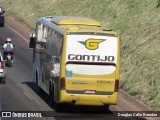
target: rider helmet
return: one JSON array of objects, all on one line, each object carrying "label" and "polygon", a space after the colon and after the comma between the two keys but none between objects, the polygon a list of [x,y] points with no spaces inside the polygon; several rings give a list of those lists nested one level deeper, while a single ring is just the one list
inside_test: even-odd
[{"label": "rider helmet", "polygon": [[11,41],[11,38],[7,38],[6,41],[6,43],[11,43],[12,39]]}]

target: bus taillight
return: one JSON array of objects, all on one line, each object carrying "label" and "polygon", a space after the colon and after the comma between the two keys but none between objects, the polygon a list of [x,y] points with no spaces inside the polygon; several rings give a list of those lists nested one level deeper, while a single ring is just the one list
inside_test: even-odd
[{"label": "bus taillight", "polygon": [[115,87],[114,91],[117,92],[118,92],[119,86],[119,80],[117,78],[115,81]]},{"label": "bus taillight", "polygon": [[65,84],[65,79],[66,81],[65,77],[62,77],[60,80],[60,88],[61,90],[65,90],[66,85]]}]

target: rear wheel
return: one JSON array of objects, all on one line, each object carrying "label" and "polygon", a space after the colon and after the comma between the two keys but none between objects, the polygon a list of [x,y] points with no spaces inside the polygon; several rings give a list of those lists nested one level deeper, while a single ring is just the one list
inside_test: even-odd
[{"label": "rear wheel", "polygon": [[53,83],[51,81],[50,83],[49,90],[50,102],[50,106],[55,109],[55,111],[59,112],[63,112],[65,109],[63,108],[67,107],[67,104],[63,103],[57,103],[55,99],[55,87]]},{"label": "rear wheel", "polygon": [[38,73],[36,71],[35,79],[36,79],[37,91],[38,93],[42,93],[43,90],[42,90],[38,84]]},{"label": "rear wheel", "polygon": [[49,90],[50,98],[50,106],[52,107],[57,111],[62,111],[60,110],[62,105],[63,104],[57,103],[56,103],[55,99],[54,88],[54,84],[52,83],[50,83],[50,92]]},{"label": "rear wheel", "polygon": [[109,109],[109,105],[106,105],[102,106],[102,111],[108,111]]},{"label": "rear wheel", "polygon": [[40,95],[43,91],[40,86],[37,86],[37,90]]},{"label": "rear wheel", "polygon": [[54,87],[53,83],[50,83],[49,91],[50,99],[50,105],[51,107],[55,107],[54,102],[55,104],[54,99]]}]

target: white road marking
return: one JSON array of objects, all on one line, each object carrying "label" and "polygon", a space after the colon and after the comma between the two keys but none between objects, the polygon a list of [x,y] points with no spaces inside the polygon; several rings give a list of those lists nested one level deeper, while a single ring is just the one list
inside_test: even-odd
[{"label": "white road marking", "polygon": [[23,38],[24,41],[28,43],[29,43],[29,40],[24,37],[23,35],[13,28],[8,25],[8,24],[5,25],[8,27],[14,32],[22,38]]},{"label": "white road marking", "polygon": [[33,100],[40,105],[42,104],[29,92],[25,86],[21,87],[23,88],[25,92],[24,92],[27,97],[31,100]]},{"label": "white road marking", "polygon": [[33,96],[30,96],[27,92],[23,92],[27,97],[28,98],[31,100],[33,100],[32,97]]}]

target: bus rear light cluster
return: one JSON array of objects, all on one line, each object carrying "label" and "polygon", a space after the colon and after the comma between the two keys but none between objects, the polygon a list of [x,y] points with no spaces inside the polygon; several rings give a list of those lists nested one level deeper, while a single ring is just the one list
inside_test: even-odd
[{"label": "bus rear light cluster", "polygon": [[119,80],[117,78],[115,81],[115,86],[114,91],[117,92],[118,92],[119,86]]},{"label": "bus rear light cluster", "polygon": [[66,81],[65,77],[62,77],[60,80],[60,88],[61,90],[65,90],[66,86],[65,81]]}]

